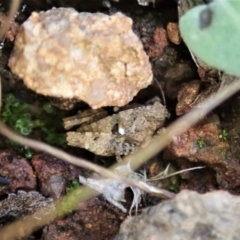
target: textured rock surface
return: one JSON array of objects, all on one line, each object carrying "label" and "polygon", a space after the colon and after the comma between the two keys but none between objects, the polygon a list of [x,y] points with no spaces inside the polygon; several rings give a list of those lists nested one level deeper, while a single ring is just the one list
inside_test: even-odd
[{"label": "textured rock surface", "polygon": [[[167,149],[168,153],[176,158],[184,158],[192,162],[203,162],[208,165],[212,166],[215,164],[221,164],[225,162],[227,154],[229,150],[229,145],[227,141],[222,141],[219,137],[221,131],[219,127],[213,122],[209,118],[209,120],[190,128],[185,132],[179,135],[174,137],[172,142]],[[203,141],[203,146],[200,146],[199,141]]]},{"label": "textured rock surface", "polygon": [[187,191],[182,191],[175,199],[162,202],[162,203],[154,207],[146,209],[143,213],[135,217],[130,217],[125,220],[122,225],[119,233],[115,238],[115,240],[136,240],[144,239],[153,240],[164,239],[179,240],[183,239],[187,240],[198,239],[213,239],[224,240],[239,239],[240,233],[239,223],[240,217],[240,197],[233,196],[223,191],[218,191],[201,195],[195,192]]},{"label": "textured rock surface", "polygon": [[[16,218],[16,219],[27,216],[27,215],[34,214],[33,217],[39,220],[41,217],[51,212],[55,209],[53,201],[54,200],[50,198],[46,198],[39,193],[35,191],[31,191],[27,193],[23,191],[18,191],[17,194],[12,193],[7,196],[9,197],[1,201],[0,202],[0,218]],[[43,208],[48,207],[45,209]]]},{"label": "textured rock surface", "polygon": [[183,114],[189,112],[187,111],[191,110],[194,104],[194,101],[198,98],[201,85],[201,82],[198,80],[193,80],[193,81],[185,83],[182,84],[177,96],[178,102],[176,106],[176,115],[179,116]]},{"label": "textured rock surface", "polygon": [[151,57],[157,57],[163,54],[165,47],[167,47],[169,44],[167,37],[167,33],[165,29],[163,28],[158,27],[154,30],[153,35],[153,42],[149,47],[148,52],[148,56]]},{"label": "textured rock surface", "polygon": [[74,213],[62,219],[57,220],[53,223],[49,225],[44,228],[43,233],[42,240],[60,240],[64,239],[73,240],[78,240],[82,239],[87,240],[112,240],[116,234],[118,230],[121,223],[125,217],[125,214],[120,211],[121,210],[113,209],[112,207],[108,202],[99,200],[98,198],[94,198],[84,203],[79,205],[79,206]]},{"label": "textured rock surface", "polygon": [[175,44],[178,45],[181,43],[181,39],[179,30],[178,25],[177,23],[169,22],[167,26],[167,34],[170,41]]},{"label": "textured rock surface", "polygon": [[25,159],[17,155],[15,152],[7,150],[1,150],[0,153],[0,174],[3,178],[4,177],[10,181],[10,185],[1,186],[0,189],[0,195],[5,194],[11,193],[21,189],[22,190],[30,191],[31,190],[36,190],[37,184],[36,177],[34,172],[29,162]]},{"label": "textured rock surface", "polygon": [[84,101],[94,108],[98,108],[104,106],[122,106],[128,103],[137,94],[139,90],[148,86],[152,80],[152,76],[151,65],[139,39],[132,31],[132,20],[120,13],[109,16],[101,13],[79,13],[71,8],[54,8],[48,11],[37,13],[34,11],[27,21],[24,22],[16,39],[13,53],[9,61],[9,66],[13,72],[23,79],[24,83],[30,88],[41,94],[48,96],[65,98],[67,99],[76,98]]},{"label": "textured rock surface", "polygon": [[81,172],[79,168],[73,165],[67,163],[61,160],[46,154],[35,154],[32,160],[32,164],[37,176],[40,188],[42,194],[52,197],[54,199],[58,199],[64,195],[67,184],[70,181],[78,178],[78,177]]}]

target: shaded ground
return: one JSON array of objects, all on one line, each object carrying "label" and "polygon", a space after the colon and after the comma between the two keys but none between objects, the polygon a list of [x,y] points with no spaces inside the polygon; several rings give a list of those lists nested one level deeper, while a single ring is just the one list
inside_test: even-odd
[{"label": "shaded ground", "polygon": [[[146,166],[148,176],[153,176],[164,170],[169,162],[172,166],[172,171],[184,169],[196,166],[207,166],[206,168],[192,172],[188,172],[176,177],[172,177],[163,181],[155,182],[156,186],[177,192],[183,189],[188,189],[203,193],[219,189],[225,189],[235,194],[239,193],[240,186],[239,173],[239,145],[240,137],[239,112],[240,98],[236,95],[195,126],[180,136],[175,138],[165,151],[151,160]],[[34,10],[48,9],[53,6],[71,6],[80,11],[102,11],[106,13],[113,13],[117,11],[121,11],[132,18],[134,22],[134,30],[141,40],[150,59],[154,76],[161,85],[165,93],[168,111],[172,114],[167,124],[175,120],[177,116],[187,112],[191,109],[200,93],[211,90],[215,87],[210,83],[202,83],[197,73],[196,67],[183,43],[179,44],[178,40],[173,40],[177,45],[170,41],[173,37],[167,33],[167,26],[171,23],[177,23],[177,7],[175,1],[157,1],[156,6],[142,7],[138,6],[137,1],[129,1],[111,2],[112,8],[108,9],[103,7],[101,1],[94,0],[89,7],[87,1],[79,1],[79,5],[74,1],[59,1],[24,1],[28,4],[26,12],[20,15],[18,19],[21,23]],[[67,164],[61,160],[39,153],[33,153],[32,161],[28,162],[21,154],[18,147],[10,147],[18,150],[17,154],[7,150],[4,145],[0,154],[0,174],[9,179],[11,183],[0,188],[0,195],[2,199],[6,198],[6,194],[22,190],[28,191],[33,190],[39,191],[43,196],[58,199],[67,193],[65,189],[73,187],[72,181],[78,179],[78,174],[90,175],[86,171]],[[53,223],[34,235],[35,239],[113,239],[119,230],[121,222],[127,217],[121,211],[108,203],[101,196],[82,205],[70,215]],[[39,109],[43,108],[41,103],[48,100],[33,93],[25,88],[21,81],[8,70],[7,63],[13,44],[7,40],[0,59],[3,94],[13,93],[15,97],[23,103],[34,103],[33,108]],[[97,157],[83,149],[77,149],[64,146],[64,149],[68,152],[106,166],[110,165],[114,162],[114,158]],[[154,83],[150,87],[140,92],[133,102],[142,103],[156,95],[161,97],[158,85]],[[77,110],[88,109],[84,103],[78,103],[72,111],[57,111],[58,118],[75,115]],[[154,205],[162,200],[149,196],[140,204],[141,208]],[[37,139],[44,140],[40,129],[37,128],[29,135]],[[126,205],[130,205],[132,196],[128,193]],[[33,111],[34,118],[39,118],[39,114]],[[178,30],[173,27],[173,34]],[[7,143],[2,138],[2,145]]]}]

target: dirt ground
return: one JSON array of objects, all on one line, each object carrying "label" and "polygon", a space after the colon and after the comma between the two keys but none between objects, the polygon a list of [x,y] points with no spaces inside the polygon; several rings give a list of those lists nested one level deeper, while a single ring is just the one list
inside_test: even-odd
[{"label": "dirt ground", "polygon": [[[52,1],[26,1],[26,10],[17,17],[16,21],[19,25],[28,18],[33,11],[47,10],[53,7],[73,7],[78,11],[99,12],[110,14],[121,11],[133,20],[133,29],[141,41],[150,60],[155,80],[148,88],[141,90],[131,103],[138,104],[143,104],[148,100],[156,96],[163,98],[159,87],[160,83],[166,99],[166,107],[171,116],[165,122],[165,127],[194,106],[196,98],[202,93],[214,91],[219,79],[214,82],[205,82],[200,79],[197,68],[187,48],[181,40],[177,26],[178,18],[176,1],[162,0],[145,7],[139,6],[136,0],[126,1],[111,1],[111,8],[103,6],[101,1],[73,1],[56,0]],[[162,152],[149,161],[145,166],[148,177],[152,177],[163,171],[170,162],[172,172],[198,166],[205,166],[205,168],[180,174],[154,183],[158,187],[177,193],[183,189],[193,190],[199,193],[222,189],[238,196],[240,187],[240,166],[239,162],[240,140],[239,110],[240,100],[239,94],[236,94],[187,131],[174,139],[170,145]],[[8,179],[10,184],[0,184],[0,197],[3,202],[11,192],[16,194],[18,190],[31,191],[39,191],[45,198],[60,199],[74,187],[79,175],[90,176],[90,172],[67,163],[60,159],[35,151],[28,152],[24,147],[17,146],[1,137],[0,168],[0,176]],[[58,219],[24,239],[40,239],[44,240],[63,239],[96,239],[101,240],[114,239],[120,228],[121,224],[128,215],[108,202],[104,197],[101,195],[80,205],[67,216]],[[0,60],[0,69],[2,81],[3,101],[3,113],[6,112],[7,101],[4,97],[12,94],[20,103],[30,105],[31,113],[35,119],[40,119],[40,115],[44,115],[43,105],[49,102],[56,106],[59,101],[39,95],[26,88],[20,79],[12,73],[7,65],[14,43],[11,35],[6,39]],[[115,162],[115,157],[109,157],[97,156],[85,149],[71,147],[56,141],[55,146],[60,147],[67,152],[101,165],[107,167]],[[56,108],[53,116],[49,115],[55,122],[59,121],[60,127],[56,128],[54,122],[48,122],[48,132],[54,131],[65,136],[65,131],[62,127],[61,118],[75,115],[78,110],[90,109],[86,104],[74,101],[72,110],[60,110]],[[25,215],[29,212],[25,210],[9,215],[0,210],[0,227]],[[140,211],[147,207],[155,205],[164,200],[148,195],[139,204]],[[42,129],[35,128],[28,136],[45,142],[48,136]],[[131,206],[132,193],[128,188],[125,195],[127,202],[123,204],[127,208]],[[14,126],[7,116],[3,116],[7,125]],[[2,1],[2,7],[7,8],[8,1]],[[113,108],[106,108],[108,114],[112,114]],[[18,26],[16,25],[16,31],[12,30],[12,35],[16,34]]]}]

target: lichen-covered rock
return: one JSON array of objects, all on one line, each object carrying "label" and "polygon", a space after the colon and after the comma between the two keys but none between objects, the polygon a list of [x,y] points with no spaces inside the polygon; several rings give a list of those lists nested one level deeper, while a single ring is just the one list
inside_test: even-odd
[{"label": "lichen-covered rock", "polygon": [[165,201],[151,208],[144,210],[142,214],[134,217],[130,217],[125,220],[121,226],[120,233],[113,239],[118,240],[138,240],[143,239],[156,240],[161,239],[178,240],[185,239],[183,240],[201,239],[216,240],[214,239],[222,240],[227,239],[231,240],[235,239],[239,239],[240,229],[239,225],[240,215],[240,210],[239,206],[240,202],[240,197],[231,195],[229,193],[222,191],[217,191],[201,195],[195,192],[185,190],[178,194],[176,198],[171,200]]},{"label": "lichen-covered rock", "polygon": [[147,56],[139,39],[132,31],[132,20],[120,13],[109,16],[101,13],[79,13],[71,8],[54,8],[48,11],[37,13],[34,11],[27,21],[24,22],[16,39],[13,53],[9,61],[9,66],[13,72],[20,77],[29,88],[43,95],[68,99],[75,98],[83,100],[93,108],[98,108],[104,106],[123,106],[133,99],[140,89],[147,87],[152,82],[152,75],[151,66]]},{"label": "lichen-covered rock", "polygon": [[3,219],[7,220],[8,218],[12,218],[16,219],[24,217],[30,214],[33,214],[33,218],[38,219],[38,220],[42,217],[49,214],[56,209],[55,208],[52,198],[46,198],[39,193],[35,191],[26,192],[21,190],[17,192],[17,194],[13,193],[9,194],[7,198],[1,201],[0,202],[0,218]]}]

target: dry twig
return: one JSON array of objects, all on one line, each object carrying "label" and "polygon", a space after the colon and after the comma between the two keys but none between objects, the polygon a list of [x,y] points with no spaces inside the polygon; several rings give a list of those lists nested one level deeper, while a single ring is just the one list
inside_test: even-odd
[{"label": "dry twig", "polygon": [[[116,179],[125,183],[131,186],[136,187],[146,192],[152,193],[150,192],[154,191],[155,194],[159,194],[168,198],[172,198],[176,195],[168,191],[151,187],[151,190],[149,190],[149,186],[146,183],[133,181],[129,179],[123,177],[105,168],[90,162],[81,158],[75,157],[61,150],[39,141],[27,138],[19,135],[15,133],[6,127],[4,123],[0,122],[0,133],[13,141],[25,146],[27,146],[34,149],[39,150],[52,155],[74,165],[88,169],[93,171],[105,177],[110,178]],[[116,166],[116,164],[114,168],[115,170]]]},{"label": "dry twig", "polygon": [[[138,168],[142,164],[161,150],[170,143],[171,139],[175,136],[182,133],[208,113],[218,105],[238,91],[240,90],[240,83],[235,81],[230,85],[226,87],[209,99],[206,100],[201,104],[202,108],[196,108],[184,116],[180,118],[167,128],[165,133],[162,135],[153,139],[147,147],[138,151],[132,155],[125,158],[123,162],[127,163],[131,158],[132,168],[134,169]],[[122,178],[110,171],[101,167],[96,168],[96,165],[88,162],[82,161],[75,157],[71,156],[64,152],[48,145],[34,140],[29,140],[14,133],[10,130],[2,123],[0,123],[0,133],[14,141],[42,151],[44,151],[64,160],[82,167],[86,167],[106,176],[122,180],[133,186],[138,187],[142,185],[142,182],[136,183],[127,179]],[[34,222],[30,216],[22,221],[20,220],[10,225],[0,229],[0,235],[2,240],[6,240],[28,235],[38,227],[44,226],[45,224],[49,223],[49,219],[53,219],[56,215],[45,217],[40,221]],[[93,196],[92,191],[86,190],[88,191],[83,190],[80,197],[76,200],[81,201],[86,200]],[[116,168],[115,164],[112,168]]]},{"label": "dry twig", "polygon": [[[167,128],[165,133],[162,135],[153,139],[147,147],[138,151],[134,154],[125,158],[123,164],[127,164],[131,160],[132,169],[136,169],[149,159],[155,155],[171,142],[173,137],[184,132],[191,126],[197,122],[200,118],[199,116],[203,117],[218,105],[238,91],[240,88],[240,82],[234,82],[222,90],[215,95],[211,97],[211,100],[208,99],[203,103],[201,108],[196,108],[184,116],[180,118]],[[137,182],[126,179],[118,175],[111,171],[82,159],[77,158],[46,144],[17,135],[0,122],[0,133],[5,136],[14,141],[29,147],[48,153],[75,165],[92,170],[106,177],[118,179],[130,185],[141,189],[148,192],[165,195],[171,199],[174,195],[174,194],[165,190],[160,190],[154,187],[150,187],[143,182]],[[59,211],[64,215],[68,212],[64,211],[63,202],[66,201],[71,201],[72,205],[76,207],[81,202],[85,201],[98,194],[86,187],[82,187],[80,196],[77,196],[73,193],[65,197],[61,202],[57,203],[56,212],[44,216],[38,221],[33,220],[32,215],[22,220],[19,220],[7,226],[1,228],[0,231],[1,240],[19,239],[30,234],[35,230],[47,224],[56,218]],[[14,15],[18,9],[20,4],[20,0],[14,0],[12,2],[10,11],[8,16],[8,20],[2,27],[0,34],[0,39],[2,39],[4,35],[9,28]],[[115,164],[111,169],[117,168]]]},{"label": "dry twig", "polygon": [[6,33],[10,27],[11,23],[14,18],[15,13],[18,11],[21,1],[19,0],[12,0],[11,7],[9,11],[8,17],[6,23],[5,21],[1,27],[0,36],[0,40],[4,40],[3,39]]}]

